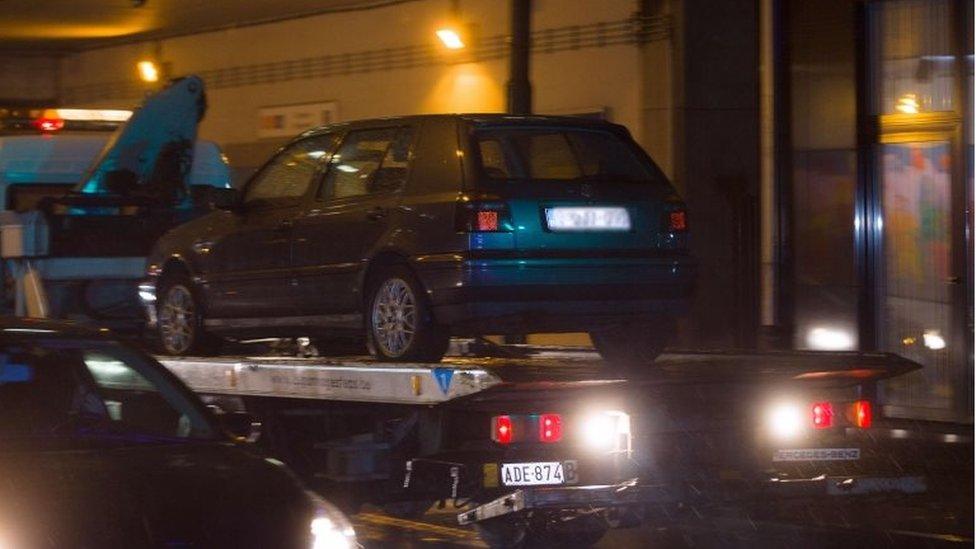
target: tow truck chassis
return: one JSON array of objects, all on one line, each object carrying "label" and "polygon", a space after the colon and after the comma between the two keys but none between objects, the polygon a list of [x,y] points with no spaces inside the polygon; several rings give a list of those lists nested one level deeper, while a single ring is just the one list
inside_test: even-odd
[{"label": "tow truck chassis", "polygon": [[[606,517],[640,517],[648,506],[696,505],[736,497],[725,487],[685,482],[677,478],[659,478],[642,467],[633,467],[629,446],[616,457],[615,480],[556,486],[506,486],[486,480],[500,464],[492,457],[438,453],[438,444],[451,435],[445,431],[444,418],[456,411],[505,409],[514,402],[577,399],[588,392],[613,393],[634,383],[607,374],[593,357],[585,353],[556,351],[518,362],[456,358],[439,365],[377,363],[365,358],[310,359],[278,357],[161,358],[162,363],[198,393],[219,399],[234,398],[252,404],[271,431],[301,431],[282,422],[316,422],[318,418],[342,424],[351,421],[382,423],[384,419],[397,418],[396,426],[384,437],[346,432],[315,436],[302,455],[323,451],[328,456],[309,467],[295,466],[314,485],[325,481],[325,490],[339,486],[371,486],[362,501],[377,503],[448,500],[470,502],[457,514],[460,525],[496,525],[501,521],[521,523],[531,516],[558,516],[562,522],[599,515],[602,525],[630,525],[632,520],[609,521]],[[737,353],[689,353],[663,357],[662,366],[713,368],[711,377],[719,380],[732,364],[763,360],[790,380],[851,375],[859,380],[872,371],[888,370],[889,376],[911,367],[910,363],[882,355],[834,354],[752,355]],[[917,494],[926,491],[926,479],[915,475],[888,476],[853,472],[849,474],[755,478],[737,484],[738,496],[752,500],[830,499],[879,493]],[[829,372],[816,372],[818,363],[844,362],[846,366]],[[858,394],[873,394],[872,384],[858,384]],[[407,443],[407,433],[414,433],[414,443]]]}]

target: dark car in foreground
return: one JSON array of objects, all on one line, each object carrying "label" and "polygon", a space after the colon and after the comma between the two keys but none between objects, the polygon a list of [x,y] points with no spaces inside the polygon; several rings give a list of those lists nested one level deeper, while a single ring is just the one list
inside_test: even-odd
[{"label": "dark car in foreground", "polygon": [[622,365],[647,364],[661,351],[690,295],[695,269],[689,256],[686,207],[662,173],[622,126],[578,118],[490,115],[434,115],[372,120],[327,126],[307,132],[280,150],[246,185],[238,202],[173,230],[156,244],[140,291],[165,352],[178,355],[204,352],[220,337],[315,336],[364,330],[373,353],[380,359],[434,361],[443,357],[450,335],[519,334],[538,332],[589,332],[603,357]]},{"label": "dark car in foreground", "polygon": [[147,355],[95,331],[59,323],[0,319],[0,548],[99,547],[310,547],[356,547],[355,536],[347,519],[337,508],[304,489],[293,474],[279,462],[255,454],[228,436],[213,414],[179,380]]}]

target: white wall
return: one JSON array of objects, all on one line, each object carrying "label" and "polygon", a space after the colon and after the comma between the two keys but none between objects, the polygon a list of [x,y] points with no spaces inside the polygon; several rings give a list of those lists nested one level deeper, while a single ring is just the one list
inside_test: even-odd
[{"label": "white wall", "polygon": [[[273,63],[329,55],[436,43],[433,31],[449,17],[448,0],[422,0],[386,8],[313,17],[167,39],[157,44],[135,44],[87,51],[64,59],[62,77],[66,97],[91,106],[133,106],[139,102],[140,89],[119,85],[135,80],[135,62],[158,51],[161,60],[171,65],[171,76],[259,63]],[[257,142],[258,108],[268,106],[337,100],[340,120],[403,114],[470,111],[497,112],[505,108],[506,59],[502,57],[474,63],[453,62],[406,68],[239,86],[208,88],[209,109],[200,134],[225,146]],[[535,111],[562,113],[607,107],[611,120],[627,125],[640,139],[640,48],[623,44],[548,53],[536,52],[531,64]],[[534,30],[625,20],[638,8],[636,0],[536,0],[532,21]],[[486,37],[508,33],[509,2],[501,0],[465,0],[460,3],[462,21],[472,27],[475,36]],[[93,90],[120,89],[119,96],[89,98]]]}]

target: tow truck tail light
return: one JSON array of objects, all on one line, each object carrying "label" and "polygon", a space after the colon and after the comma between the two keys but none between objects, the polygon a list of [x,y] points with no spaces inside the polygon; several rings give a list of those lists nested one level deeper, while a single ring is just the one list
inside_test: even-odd
[{"label": "tow truck tail light", "polygon": [[560,414],[541,414],[538,421],[539,427],[539,441],[546,443],[553,443],[562,440],[562,422]]},{"label": "tow truck tail light", "polygon": [[488,200],[463,200],[458,201],[456,223],[458,232],[511,232],[512,225],[508,205],[504,201]]},{"label": "tow truck tail light", "polygon": [[513,437],[513,425],[511,417],[512,416],[505,415],[501,416],[494,416],[492,419],[492,440],[501,444],[511,444]]},{"label": "tow truck tail light", "polygon": [[848,420],[857,427],[862,428],[870,428],[872,424],[872,406],[870,400],[859,400],[852,403],[848,411]]},{"label": "tow truck tail light", "polygon": [[60,118],[42,117],[34,120],[33,123],[34,127],[41,131],[50,132],[61,130],[65,124],[65,120]]},{"label": "tow truck tail light", "polygon": [[812,415],[813,427],[816,429],[825,429],[833,427],[834,423],[834,414],[832,404],[829,402],[817,402],[812,405]]}]

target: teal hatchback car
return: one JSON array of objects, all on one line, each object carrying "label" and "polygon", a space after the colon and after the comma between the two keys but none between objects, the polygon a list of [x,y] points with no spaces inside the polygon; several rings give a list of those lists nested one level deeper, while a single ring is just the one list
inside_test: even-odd
[{"label": "teal hatchback car", "polygon": [[373,353],[382,360],[438,361],[443,355],[451,335],[589,332],[601,355],[618,366],[649,364],[673,335],[675,319],[687,308],[695,276],[695,263],[688,253],[688,221],[685,205],[662,173],[622,126],[577,118],[492,115],[434,115],[373,120],[326,126],[303,134],[281,150],[246,184],[238,200],[223,209],[175,229],[158,242],[140,290],[164,350],[174,355],[210,351],[220,337],[319,336],[364,331]]}]

